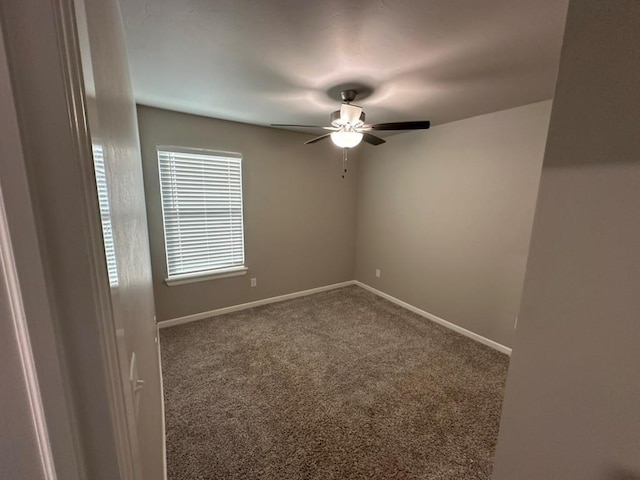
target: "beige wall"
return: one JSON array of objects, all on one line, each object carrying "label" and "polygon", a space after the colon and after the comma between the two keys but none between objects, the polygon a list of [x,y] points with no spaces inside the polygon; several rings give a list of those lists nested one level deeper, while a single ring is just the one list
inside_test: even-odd
[{"label": "beige wall", "polygon": [[498,480],[578,479],[583,480],[634,480],[640,478],[640,169],[640,35],[640,2],[627,0],[574,0],[570,4],[532,238],[519,325],[509,374],[493,479]]},{"label": "beige wall", "polygon": [[[160,321],[353,279],[357,169],[357,160],[353,154],[346,179],[341,179],[341,152],[329,142],[311,145],[302,145],[311,136],[307,135],[139,106],[138,111],[149,225],[157,317]],[[173,145],[243,153],[243,179],[246,263],[249,270],[247,275],[168,287],[164,283],[166,268],[156,150],[156,145]],[[257,287],[250,288],[251,277],[257,277]]]},{"label": "beige wall", "polygon": [[[493,113],[435,127],[425,132],[413,132],[389,138],[387,144],[366,151],[359,169],[356,279],[446,320],[506,346],[510,346],[519,305],[541,166],[551,105],[551,100]],[[376,278],[375,269],[381,269],[381,278]]]}]

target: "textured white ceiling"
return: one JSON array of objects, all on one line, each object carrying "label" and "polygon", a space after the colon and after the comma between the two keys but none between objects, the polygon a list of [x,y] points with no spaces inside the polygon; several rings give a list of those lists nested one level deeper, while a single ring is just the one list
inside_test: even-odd
[{"label": "textured white ceiling", "polygon": [[372,87],[373,94],[354,103],[364,106],[368,122],[428,120],[438,124],[551,98],[553,91],[568,0],[241,0],[121,0],[135,94],[138,103],[208,116],[263,125],[279,123],[327,124],[330,112],[337,109],[340,101],[331,99],[328,91],[339,91],[335,86],[354,82]]}]

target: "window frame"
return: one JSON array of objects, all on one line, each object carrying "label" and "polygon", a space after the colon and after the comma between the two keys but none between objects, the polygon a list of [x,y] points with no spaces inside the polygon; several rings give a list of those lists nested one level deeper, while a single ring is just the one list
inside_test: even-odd
[{"label": "window frame", "polygon": [[[156,145],[156,152],[162,221],[166,275],[164,281],[166,285],[171,286],[245,275],[248,271],[246,264],[244,205],[244,186],[242,170],[243,157],[241,153],[200,148],[186,147],[170,145]],[[169,273],[169,257],[167,245],[167,235],[165,211],[165,203],[162,182],[161,153],[189,154],[238,159],[240,170],[240,209],[243,264],[209,270],[202,270],[171,275]]]},{"label": "window frame", "polygon": [[92,153],[94,173],[100,213],[101,229],[109,282],[111,288],[118,287],[120,283],[115,242],[115,235],[113,227],[111,207],[110,189],[108,184],[107,171],[103,145],[99,143],[92,143]]}]

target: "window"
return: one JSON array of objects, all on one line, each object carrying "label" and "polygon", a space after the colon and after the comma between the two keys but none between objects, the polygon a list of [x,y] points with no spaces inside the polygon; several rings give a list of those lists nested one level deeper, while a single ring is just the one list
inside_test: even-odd
[{"label": "window", "polygon": [[244,262],[244,247],[241,154],[233,153],[159,146],[157,150],[158,156],[168,277],[165,283],[172,285],[213,277],[239,275],[246,273]]},{"label": "window", "polygon": [[107,185],[107,179],[102,146],[98,144],[93,144],[92,146],[99,205],[102,227],[103,237],[109,281],[111,286],[118,286],[118,274],[113,233]]}]

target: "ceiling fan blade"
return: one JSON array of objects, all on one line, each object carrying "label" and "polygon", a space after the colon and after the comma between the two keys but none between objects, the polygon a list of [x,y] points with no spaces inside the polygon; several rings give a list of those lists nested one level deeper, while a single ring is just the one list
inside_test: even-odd
[{"label": "ceiling fan blade", "polygon": [[270,124],[271,127],[290,127],[309,128],[327,128],[322,126],[309,125],[305,125],[287,124]]},{"label": "ceiling fan blade", "polygon": [[363,134],[363,141],[372,145],[379,145],[387,142],[385,140],[379,137],[375,136],[371,134],[362,132]]},{"label": "ceiling fan blade", "polygon": [[335,127],[326,126],[308,125],[285,124],[270,124],[271,127],[279,127],[312,128],[321,129],[325,130],[336,131],[339,129]]},{"label": "ceiling fan blade", "polygon": [[312,144],[322,140],[326,138],[330,137],[331,134],[325,134],[318,137],[312,139],[304,143],[307,144]]},{"label": "ceiling fan blade", "polygon": [[340,119],[342,123],[348,124],[355,125],[358,121],[362,112],[362,108],[360,107],[345,103],[342,103],[340,110]]},{"label": "ceiling fan blade", "polygon": [[405,130],[428,129],[430,126],[430,121],[409,121],[407,122],[403,122],[381,123],[365,126],[365,128],[369,128],[372,130]]}]

